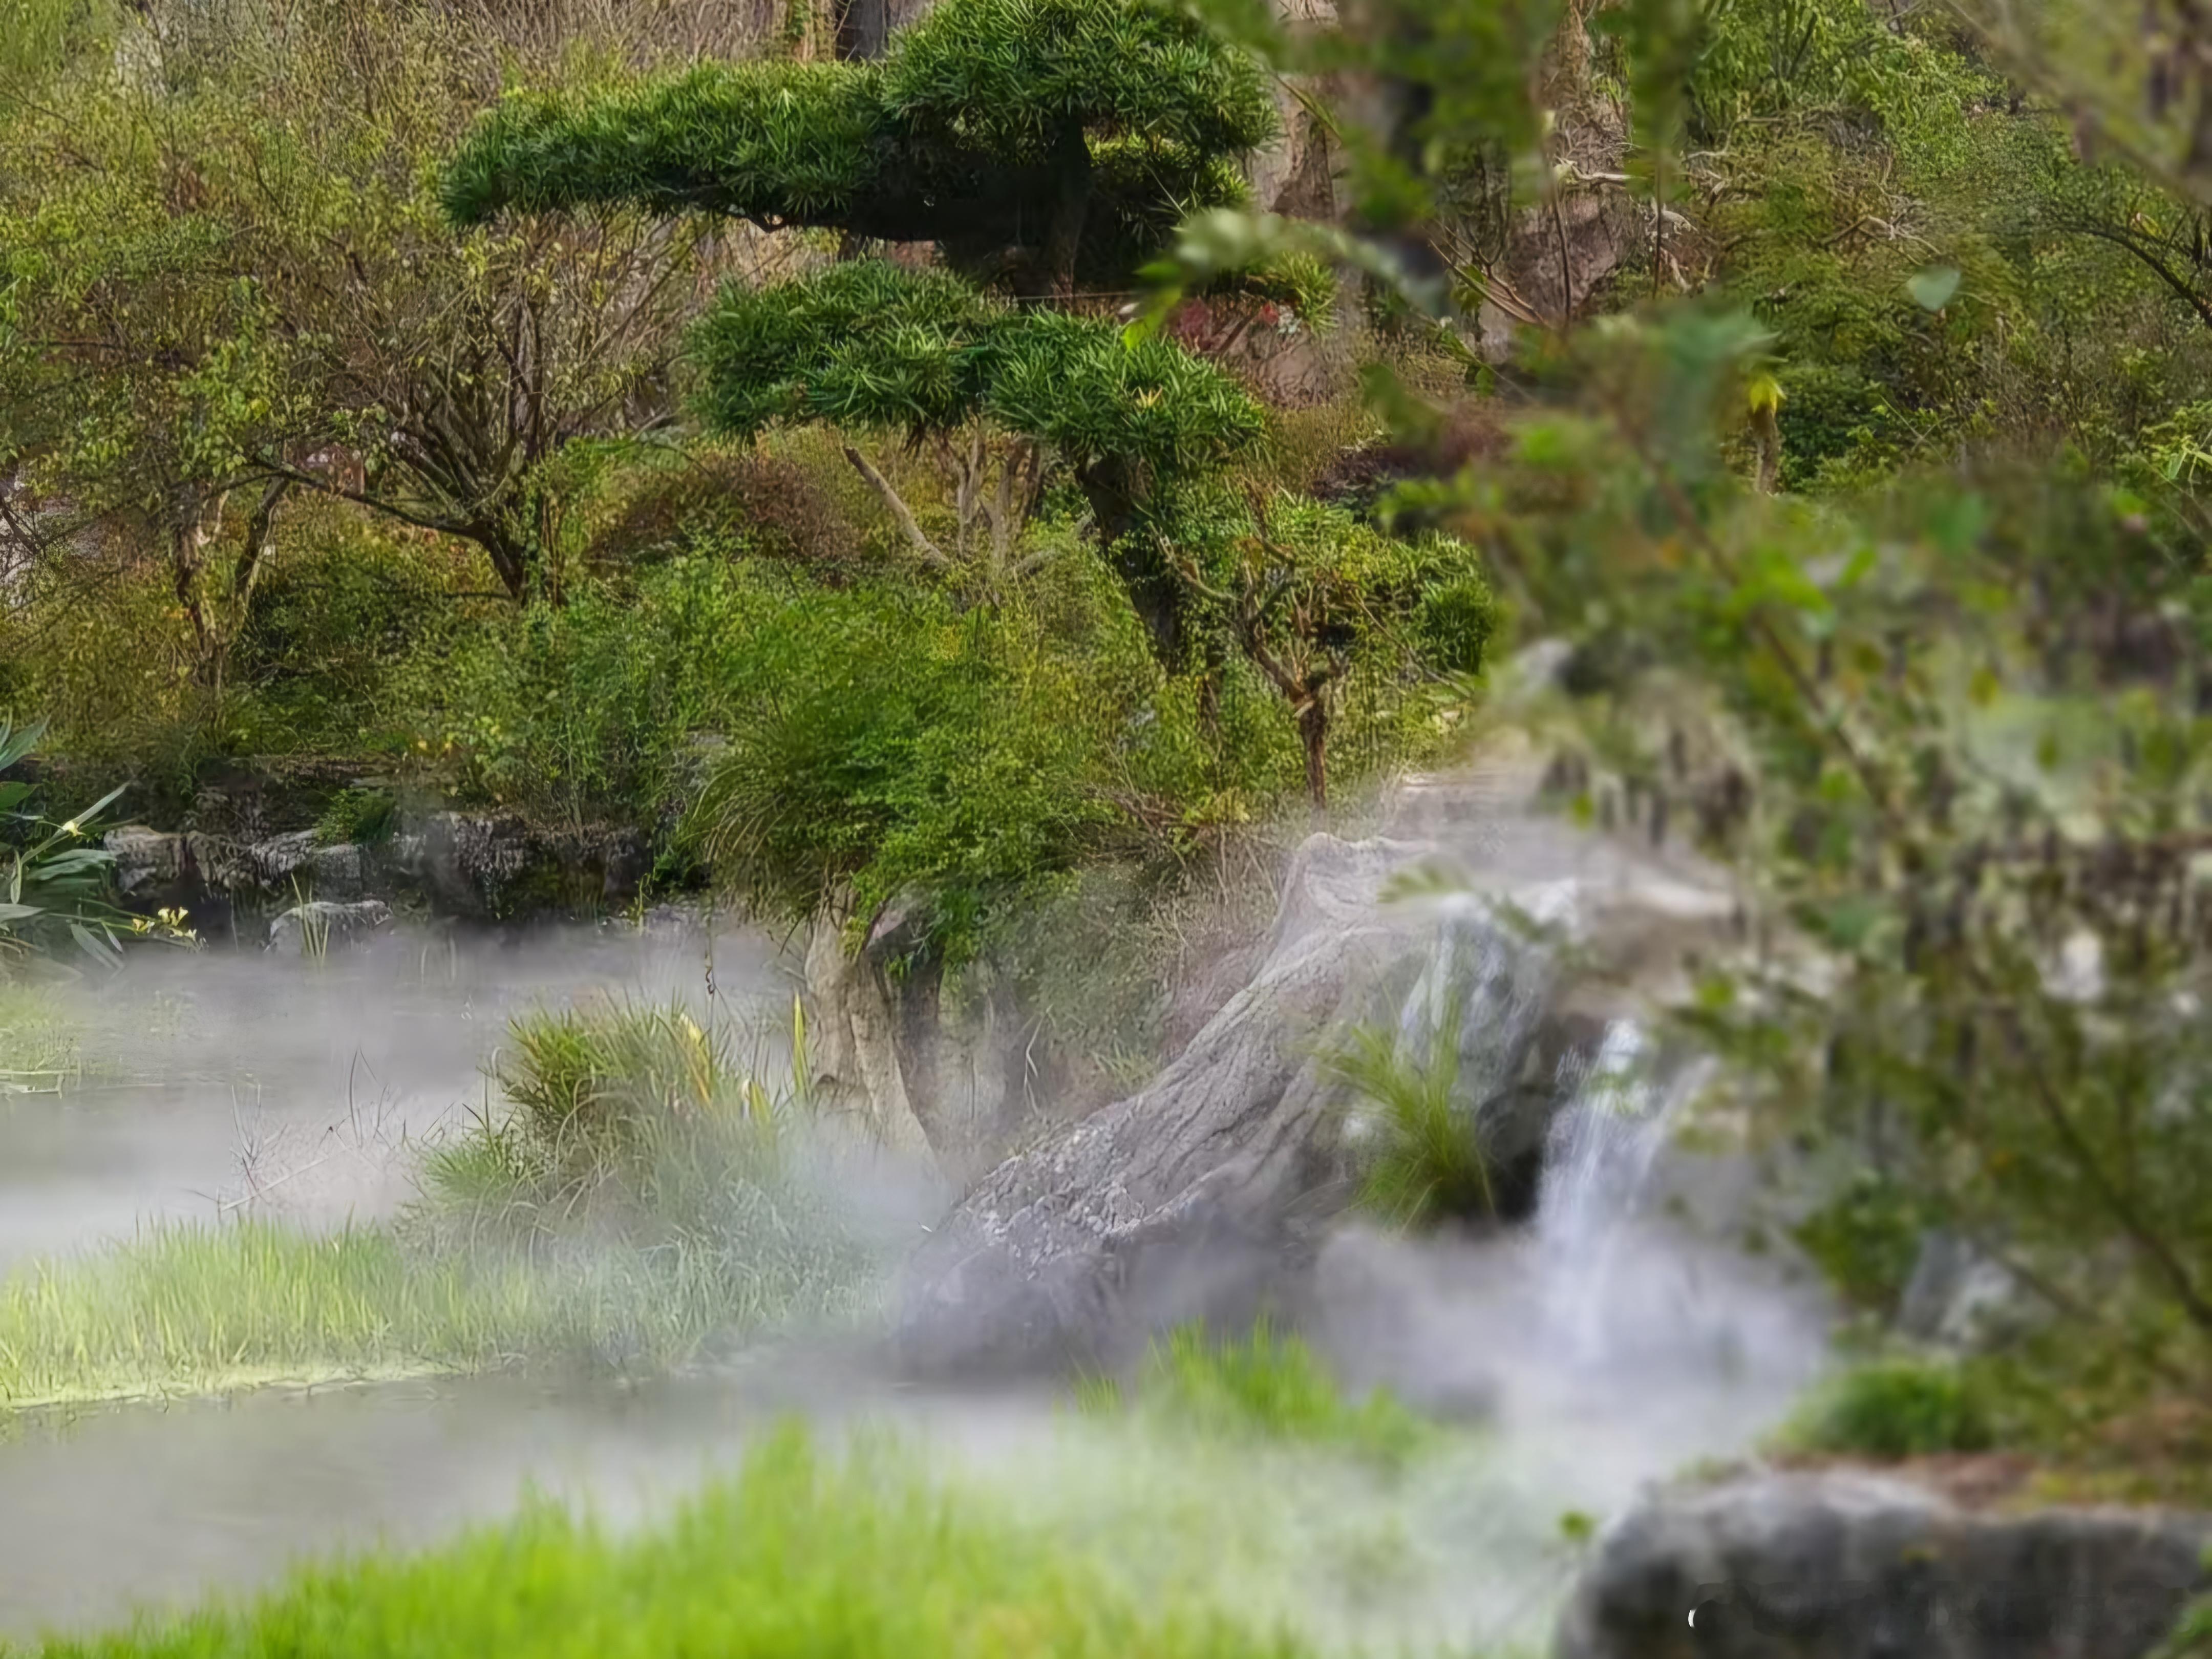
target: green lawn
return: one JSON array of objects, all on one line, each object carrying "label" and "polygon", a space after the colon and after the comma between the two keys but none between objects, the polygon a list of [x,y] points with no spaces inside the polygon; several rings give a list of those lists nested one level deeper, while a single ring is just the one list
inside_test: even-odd
[{"label": "green lawn", "polygon": [[269,1595],[100,1637],[52,1638],[26,1651],[50,1659],[1287,1659],[1313,1650],[1290,1635],[1257,1633],[1200,1604],[1132,1596],[1079,1552],[932,1484],[908,1456],[885,1443],[866,1443],[841,1458],[818,1451],[805,1431],[791,1427],[762,1445],[736,1476],[711,1486],[653,1529],[620,1534],[548,1503],[536,1504],[514,1520],[417,1556],[376,1554],[302,1571]]}]

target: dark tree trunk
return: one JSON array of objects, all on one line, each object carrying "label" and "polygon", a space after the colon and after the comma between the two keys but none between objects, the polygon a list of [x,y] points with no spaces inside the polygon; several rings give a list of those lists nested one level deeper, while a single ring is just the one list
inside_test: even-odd
[{"label": "dark tree trunk", "polygon": [[1297,725],[1304,752],[1306,779],[1311,804],[1317,811],[1327,805],[1327,775],[1326,748],[1328,719],[1327,707],[1320,692],[1312,693],[1297,714]]},{"label": "dark tree trunk", "polygon": [[526,599],[532,562],[528,544],[502,518],[474,520],[465,532],[465,538],[481,546],[489,557],[495,571],[511,599],[520,605]]},{"label": "dark tree trunk", "polygon": [[1092,164],[1086,138],[1079,124],[1071,123],[1062,128],[1054,149],[1053,161],[1055,196],[1044,252],[1044,264],[1051,294],[1063,300],[1073,296],[1076,291],[1078,259],[1092,185]]},{"label": "dark tree trunk", "polygon": [[1184,597],[1182,586],[1138,526],[1139,499],[1137,485],[1125,464],[1108,458],[1080,468],[1077,477],[1091,508],[1098,548],[1108,556],[1151,640],[1156,659],[1171,673],[1182,665],[1184,640]]}]

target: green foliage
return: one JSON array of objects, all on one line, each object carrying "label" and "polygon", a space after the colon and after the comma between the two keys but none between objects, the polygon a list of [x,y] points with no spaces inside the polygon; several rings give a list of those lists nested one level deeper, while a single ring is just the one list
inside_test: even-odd
[{"label": "green foliage", "polygon": [[149,932],[148,924],[125,917],[112,902],[111,873],[114,859],[94,837],[101,831],[99,820],[123,792],[117,789],[58,825],[34,810],[36,790],[31,782],[3,777],[34,750],[46,731],[42,724],[18,726],[0,714],[0,975],[19,966],[31,955],[49,955],[72,944],[103,969],[120,962],[122,936]]},{"label": "green foliage", "polygon": [[300,1569],[285,1584],[246,1604],[216,1605],[106,1637],[45,1639],[40,1659],[229,1659],[282,1651],[312,1651],[332,1659],[378,1659],[401,1646],[428,1659],[483,1654],[638,1659],[678,1652],[898,1654],[917,1659],[1045,1653],[1087,1659],[1140,1652],[1166,1659],[1297,1659],[1304,1649],[1288,1635],[1259,1636],[1199,1601],[1141,1601],[1090,1556],[930,1483],[915,1457],[879,1443],[832,1457],[793,1425],[750,1449],[739,1473],[711,1485],[663,1522],[635,1530],[597,1523],[553,1501],[532,1504],[517,1518],[410,1558],[382,1553]]},{"label": "green foliage", "polygon": [[[588,228],[509,227],[456,235],[437,207],[429,161],[445,153],[498,77],[496,55],[461,16],[379,3],[349,21],[315,12],[259,27],[243,11],[173,31],[163,75],[139,75],[130,51],[88,55],[44,95],[9,105],[0,125],[0,240],[12,326],[0,332],[0,453],[40,499],[66,502],[76,522],[161,546],[195,638],[196,672],[216,684],[272,545],[280,556],[288,517],[307,494],[345,492],[408,524],[431,526],[475,544],[507,592],[519,595],[556,550],[564,506],[557,464],[572,447],[649,422],[665,404],[678,324],[717,254],[694,232],[605,215]],[[374,100],[345,95],[367,82],[382,88]]]},{"label": "green foliage", "polygon": [[1387,1392],[1377,1390],[1358,1401],[1349,1399],[1305,1342],[1262,1321],[1242,1339],[1210,1334],[1201,1325],[1183,1325],[1152,1344],[1139,1376],[1127,1389],[1105,1377],[1085,1380],[1078,1395],[1085,1410],[1101,1413],[1132,1410],[1183,1431],[1212,1437],[1304,1444],[1344,1450],[1395,1468],[1419,1452],[1432,1431]]},{"label": "green foliage", "polygon": [[1794,1236],[1809,1256],[1845,1297],[1860,1305],[1885,1313],[1893,1312],[1912,1273],[1926,1229],[1925,1221],[1911,1193],[1869,1171],[1860,1171],[1840,1193],[1799,1224]]},{"label": "green foliage", "polygon": [[1395,1030],[1370,1025],[1355,1026],[1326,1063],[1331,1076],[1351,1091],[1364,1109],[1356,1133],[1362,1173],[1361,1202],[1394,1225],[1412,1227],[1448,1218],[1490,1218],[1496,1210],[1491,1176],[1472,1112],[1460,1097],[1462,999],[1446,997],[1423,1052]]},{"label": "green foliage", "polygon": [[110,8],[96,0],[0,0],[0,96],[43,80],[90,51],[112,45],[116,17]]},{"label": "green foliage", "polygon": [[333,797],[315,824],[318,843],[327,846],[373,845],[388,840],[396,828],[398,802],[390,793],[380,789],[349,787]]},{"label": "green foliage", "polygon": [[1953,1363],[1893,1359],[1863,1364],[1846,1371],[1820,1389],[1784,1435],[1789,1443],[1804,1450],[1892,1459],[1987,1450],[1996,1440],[1996,1421],[1983,1384],[1974,1373]]},{"label": "green foliage", "polygon": [[999,304],[953,276],[872,261],[840,265],[815,277],[760,290],[730,289],[699,331],[704,414],[720,430],[747,436],[773,422],[833,422],[846,428],[897,431],[914,447],[980,421],[1032,441],[1069,469],[1088,498],[1097,540],[1115,555],[1139,608],[1170,619],[1155,623],[1167,666],[1175,667],[1182,602],[1142,524],[1179,483],[1217,469],[1261,439],[1264,420],[1257,404],[1222,370],[1154,337],[1127,349],[1113,326],[1097,319]]},{"label": "green foliage", "polygon": [[966,268],[1029,245],[1054,221],[1071,165],[1088,209],[1077,228],[1086,279],[1106,285],[1161,240],[1179,211],[1243,199],[1243,185],[1224,159],[1262,143],[1273,130],[1273,109],[1256,69],[1186,15],[1140,0],[948,0],[896,38],[884,58],[867,63],[703,65],[675,80],[580,95],[513,94],[483,120],[447,169],[443,199],[457,220],[477,223],[510,210],[569,211],[592,204],[632,203],[659,213],[712,211],[768,225],[826,226],[886,240],[939,240]]},{"label": "green foliage", "polygon": [[445,1256],[465,1243],[471,1254],[519,1244],[534,1259],[560,1265],[614,1238],[644,1261],[665,1267],[702,1310],[822,1309],[855,1284],[867,1266],[864,1254],[800,1172],[799,1139],[810,1127],[805,1029],[795,1008],[787,1081],[771,1085],[763,1055],[741,1065],[727,1031],[702,1028],[683,1008],[612,1006],[519,1018],[493,1070],[507,1106],[426,1152],[422,1170],[423,1200],[408,1218],[410,1233]]},{"label": "green foliage", "polygon": [[926,905],[924,934],[953,959],[974,950],[988,913],[1017,904],[1039,881],[1066,868],[1110,815],[1096,792],[1109,767],[1112,710],[1100,707],[1079,662],[1054,652],[1031,630],[924,595],[860,592],[790,607],[755,640],[746,671],[757,699],[708,775],[689,819],[689,832],[753,907],[769,915],[805,916],[841,881],[853,883],[860,927],[893,899],[920,895]]}]

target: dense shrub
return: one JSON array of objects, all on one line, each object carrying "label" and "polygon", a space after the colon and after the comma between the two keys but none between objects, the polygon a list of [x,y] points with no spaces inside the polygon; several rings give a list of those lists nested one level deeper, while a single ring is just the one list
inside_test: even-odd
[{"label": "dense shrub", "polygon": [[1891,1359],[1861,1365],[1845,1372],[1816,1393],[1790,1430],[1788,1438],[1803,1449],[1888,1459],[1988,1449],[1996,1440],[1996,1423],[1984,1385],[1974,1372],[1947,1362]]}]

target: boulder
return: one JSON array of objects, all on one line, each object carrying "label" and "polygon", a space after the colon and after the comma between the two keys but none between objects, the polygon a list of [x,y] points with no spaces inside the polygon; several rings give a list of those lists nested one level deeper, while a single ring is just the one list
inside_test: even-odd
[{"label": "boulder", "polygon": [[283,911],[272,921],[266,950],[283,955],[312,957],[357,944],[389,926],[392,915],[387,904],[372,899],[345,902],[314,901]]},{"label": "boulder", "polygon": [[1326,1181],[1324,1128],[1330,1099],[1309,1045],[1389,959],[1396,927],[1376,910],[1376,888],[1398,856],[1389,843],[1352,843],[1317,836],[1302,850],[1261,970],[1150,1087],[1010,1158],[983,1178],[910,1261],[899,1313],[898,1350],[909,1368],[927,1372],[1114,1363],[1121,1348],[1178,1319],[1221,1315],[1226,1305],[1261,1292],[1277,1262],[1296,1258],[1288,1227],[1297,1196]]},{"label": "boulder", "polygon": [[[1449,995],[1465,999],[1459,1085],[1493,1162],[1528,1187],[1552,1115],[1580,1077],[1574,1043],[1678,971],[1686,948],[1724,936],[1735,907],[1709,875],[1567,827],[1515,814],[1528,784],[1517,767],[1454,781],[1423,780],[1392,808],[1393,825],[1414,829],[1419,839],[1310,837],[1293,860],[1258,969],[1148,1087],[1012,1156],[984,1176],[910,1259],[898,1306],[898,1344],[908,1365],[924,1372],[1108,1363],[1162,1327],[1194,1317],[1233,1319],[1270,1302],[1295,1301],[1326,1218],[1342,1205],[1362,1114],[1346,1115],[1317,1054],[1330,1030],[1350,1019],[1390,1018],[1416,1045]],[[1550,921],[1607,963],[1628,964],[1626,983],[1597,988],[1558,984],[1550,943],[1531,936],[1510,911]],[[1443,860],[1462,874],[1404,904],[1389,900]]]},{"label": "boulder", "polygon": [[187,878],[191,867],[191,854],[185,836],[132,826],[109,831],[103,842],[114,860],[114,873],[118,889],[126,899],[164,890]]},{"label": "boulder", "polygon": [[312,878],[312,866],[318,849],[317,832],[310,828],[276,836],[253,844],[247,851],[246,861],[254,885],[264,890],[282,890],[295,883],[304,885]]},{"label": "boulder", "polygon": [[2159,1646],[2193,1596],[2212,1588],[2212,1516],[2059,1507],[2008,1516],[1965,1511],[1906,1481],[1863,1473],[1753,1474],[1703,1489],[1661,1492],[1607,1528],[1572,1593],[1559,1631],[1555,1659],[2144,1659]]}]

